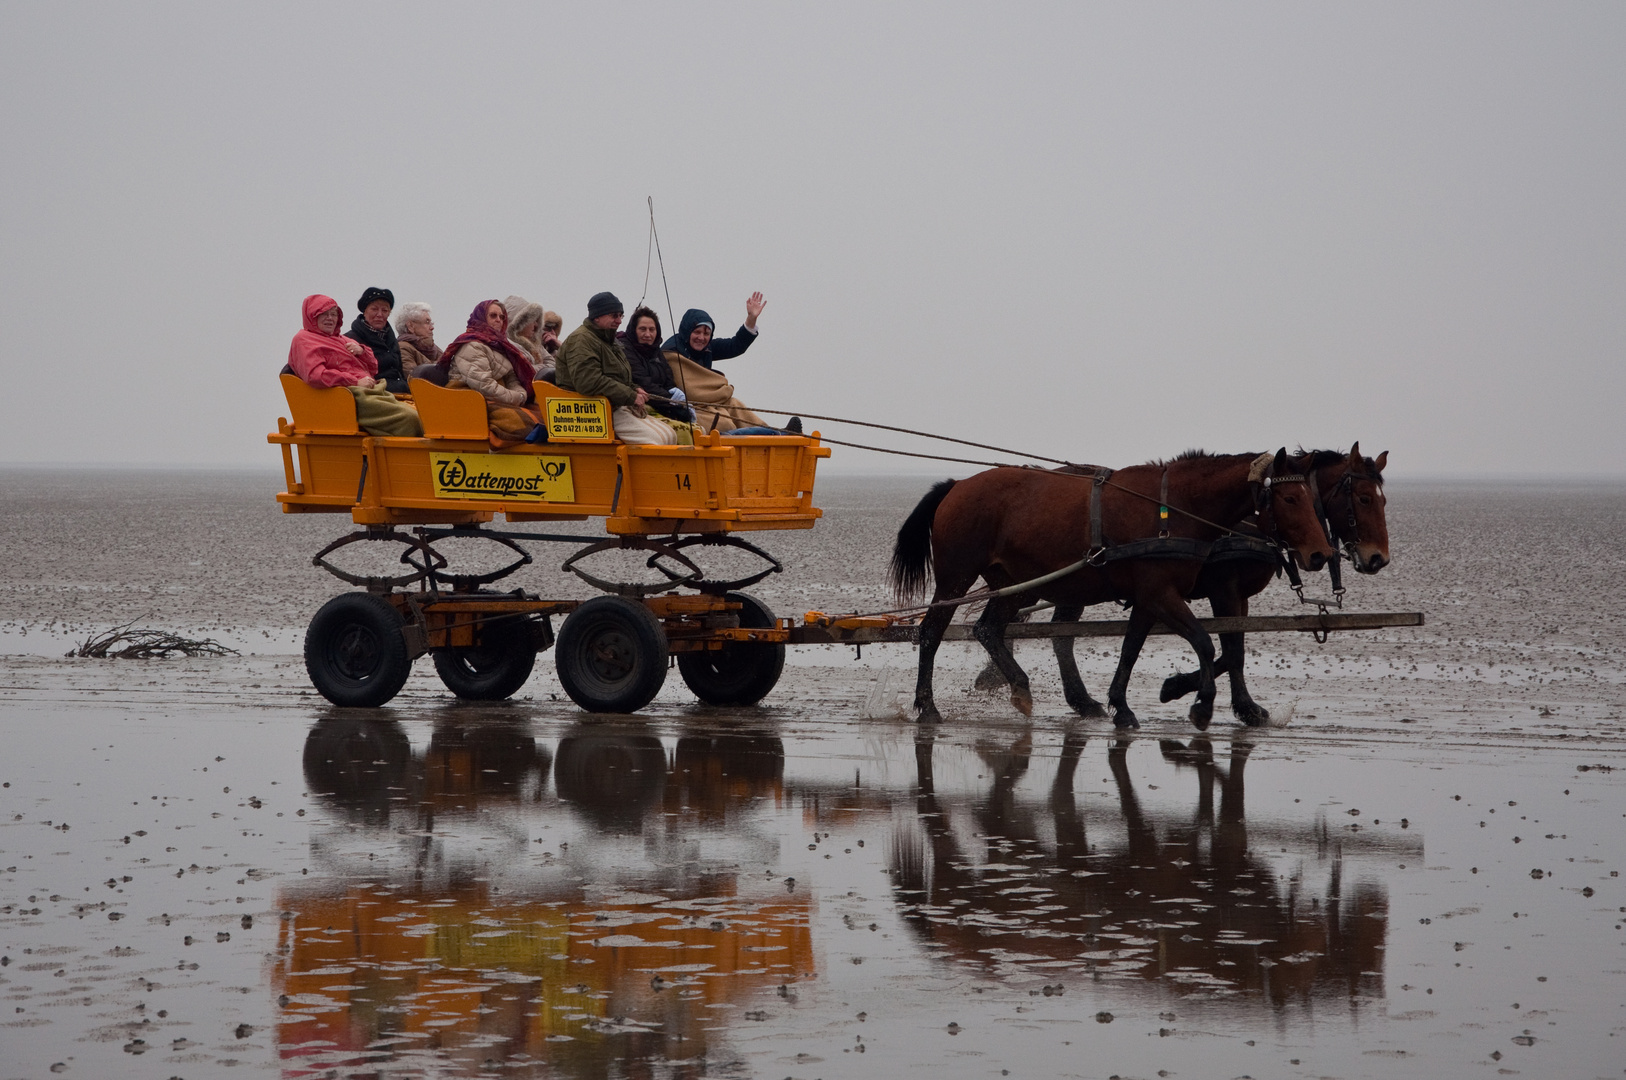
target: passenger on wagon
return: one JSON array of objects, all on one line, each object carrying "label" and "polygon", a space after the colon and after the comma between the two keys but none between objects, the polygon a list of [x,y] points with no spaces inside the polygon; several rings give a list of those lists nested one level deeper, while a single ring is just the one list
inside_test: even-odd
[{"label": "passenger on wagon", "polygon": [[430,307],[426,303],[409,301],[402,304],[395,320],[395,327],[401,354],[403,373],[410,379],[420,366],[437,364],[443,352],[434,342],[434,325]]},{"label": "passenger on wagon", "polygon": [[629,360],[616,343],[616,331],[622,321],[623,305],[611,292],[601,292],[593,296],[588,303],[588,317],[565,340],[558,356],[557,385],[584,395],[607,398],[613,407],[612,422],[615,435],[629,444],[672,445],[677,442],[676,432],[667,424],[648,418],[645,411],[649,393],[634,384]]},{"label": "passenger on wagon", "polygon": [[543,306],[516,295],[510,295],[502,303],[509,317],[508,339],[526,353],[532,362],[537,378],[552,382],[554,377],[555,363],[553,356],[542,347],[544,312]]},{"label": "passenger on wagon", "polygon": [[728,360],[743,354],[754,342],[758,334],[757,319],[766,305],[761,292],[755,292],[746,300],[747,320],[731,339],[714,339],[715,325],[710,315],[701,309],[688,309],[682,318],[677,332],[662,345],[665,351],[676,352],[708,369],[712,368],[715,362]]},{"label": "passenger on wagon", "polygon": [[712,339],[713,325],[710,316],[702,310],[691,309],[685,313],[678,334],[665,341],[664,355],[675,382],[694,411],[696,427],[726,434],[740,435],[802,433],[800,418],[791,417],[784,430],[771,427],[740,401],[726,375],[713,367],[713,361],[729,359],[743,353],[756,338],[756,319],[766,304],[759,292],[747,300],[747,321],[731,339],[717,340]]},{"label": "passenger on wagon", "polygon": [[660,347],[661,330],[658,317],[652,309],[641,306],[631,314],[627,330],[617,335],[617,341],[628,359],[634,384],[653,396],[670,398],[673,403],[650,402],[648,407],[663,416],[686,423],[693,423],[694,412],[683,404],[686,394],[674,384],[671,369]]},{"label": "passenger on wagon", "polygon": [[446,347],[439,362],[448,372],[447,386],[453,388],[466,387],[477,391],[486,398],[488,419],[494,444],[500,445],[524,442],[540,422],[540,413],[534,406],[533,380],[534,368],[529,357],[508,338],[508,316],[502,304],[493,298],[476,305],[467,322],[467,329]]},{"label": "passenger on wagon", "polygon": [[544,315],[541,340],[543,349],[552,357],[556,358],[562,343],[562,318],[558,313],[551,311],[546,311]]},{"label": "passenger on wagon", "polygon": [[392,393],[407,393],[407,383],[403,368],[403,360],[396,336],[389,324],[389,317],[394,305],[393,293],[388,289],[368,287],[358,302],[359,312],[346,336],[371,349],[378,364],[378,377]]},{"label": "passenger on wagon", "polygon": [[358,425],[369,435],[421,437],[423,430],[416,409],[409,403],[399,401],[378,378],[378,363],[370,348],[338,333],[342,320],[342,309],[328,296],[317,294],[306,297],[302,306],[303,329],[293,336],[287,364],[301,380],[315,387],[347,387],[355,398]]}]

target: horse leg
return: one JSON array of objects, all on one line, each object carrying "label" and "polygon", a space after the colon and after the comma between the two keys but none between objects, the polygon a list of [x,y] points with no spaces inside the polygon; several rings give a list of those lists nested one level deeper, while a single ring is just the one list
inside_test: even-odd
[{"label": "horse leg", "polygon": [[1139,727],[1138,719],[1127,704],[1127,688],[1132,670],[1147,637],[1156,620],[1154,616],[1145,605],[1137,603],[1131,610],[1128,629],[1123,642],[1118,667],[1108,691],[1108,710],[1116,728],[1124,729]]},{"label": "horse leg", "polygon": [[990,658],[976,677],[973,683],[973,688],[978,691],[986,692],[995,690],[1008,685],[1006,678],[994,661]]},{"label": "horse leg", "polygon": [[921,622],[918,634],[919,650],[919,667],[917,679],[917,690],[914,702],[918,723],[939,723],[942,718],[935,705],[933,693],[933,672],[936,653],[955,610],[951,607],[931,608]]},{"label": "horse leg", "polygon": [[[1075,656],[1075,638],[1059,638],[1053,638],[1053,646],[1061,676],[1065,699],[1070,706],[1084,718],[1101,718],[1106,716],[1106,709],[1089,695],[1080,675]],[[1053,622],[1076,622],[1083,610],[1082,605],[1059,605],[1054,608]]]},{"label": "horse leg", "polygon": [[1164,621],[1189,643],[1198,655],[1200,678],[1197,699],[1190,708],[1189,719],[1198,730],[1206,730],[1212,718],[1213,704],[1217,689],[1214,677],[1215,659],[1214,647],[1211,638],[1200,626],[1196,618],[1184,601],[1175,596],[1167,599],[1155,617]]},{"label": "horse leg", "polygon": [[1000,597],[990,602],[974,626],[974,636],[984,647],[1010,687],[1012,704],[1025,716],[1032,715],[1032,696],[1028,677],[1017,663],[1005,637],[1005,630],[1023,603],[1022,597]]},{"label": "horse leg", "polygon": [[[1221,655],[1215,666],[1216,674],[1224,670],[1229,676],[1231,691],[1231,706],[1234,715],[1246,726],[1259,726],[1269,722],[1270,713],[1252,698],[1245,681],[1245,636],[1242,632],[1220,633]],[[1248,615],[1248,598],[1240,595],[1227,615],[1244,616]],[[1222,615],[1216,600],[1216,616]]]},{"label": "horse leg", "polygon": [[[1196,692],[1200,689],[1201,673],[1200,669],[1173,675],[1166,679],[1160,692],[1160,701],[1166,703]],[[1221,634],[1221,652],[1214,665],[1214,675],[1235,671],[1233,664],[1241,665],[1241,634]],[[1239,613],[1232,609],[1231,597],[1222,594],[1210,597],[1211,610],[1215,617],[1225,617]],[[1235,678],[1233,674],[1233,708],[1235,701]],[[1240,614],[1246,614],[1245,601],[1244,607]],[[1231,650],[1234,641],[1236,652]]]}]

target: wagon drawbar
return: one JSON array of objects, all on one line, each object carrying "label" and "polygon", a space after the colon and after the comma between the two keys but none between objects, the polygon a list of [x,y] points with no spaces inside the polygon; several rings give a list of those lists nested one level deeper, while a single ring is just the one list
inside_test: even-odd
[{"label": "wagon drawbar", "polygon": [[[699,700],[724,707],[755,704],[775,688],[790,645],[861,645],[916,641],[917,623],[894,615],[780,617],[745,589],[784,568],[771,554],[739,534],[811,528],[823,513],[812,504],[817,462],[831,454],[818,434],[729,438],[697,432],[692,446],[630,446],[614,439],[607,399],[585,397],[545,382],[534,383],[548,433],[547,443],[492,450],[483,396],[414,379],[410,388],[426,434],[422,438],[375,437],[359,430],[353,396],[344,388],[318,389],[287,373],[281,378],[290,413],[267,440],[281,448],[287,487],[276,496],[285,513],[348,513],[359,528],[321,549],[312,562],[357,588],[328,600],[310,621],[305,643],[306,666],[316,690],[337,706],[382,707],[402,689],[414,661],[428,653],[443,684],[467,700],[505,700],[528,681],[539,653],[552,648],[561,685],[574,702],[590,712],[634,713],[655,698],[673,665]],[[1316,633],[1422,625],[1417,613],[1323,612],[1319,614],[1201,620],[1208,632],[1302,631]],[[561,566],[602,593],[588,599],[557,599],[492,586],[533,562],[530,545],[565,544],[575,548]],[[479,540],[501,545],[513,556],[508,565],[480,573],[457,573],[437,542]],[[401,569],[388,575],[362,575],[343,570],[330,556],[354,543],[396,545]],[[638,552],[663,581],[623,582],[602,578],[583,564],[604,551]],[[1121,636],[1123,620],[1010,625],[1007,638]],[[757,556],[763,568],[732,580],[712,579],[698,560],[717,547]],[[535,531],[511,526],[602,517],[609,538]],[[945,638],[969,641],[972,627],[955,624]]]}]

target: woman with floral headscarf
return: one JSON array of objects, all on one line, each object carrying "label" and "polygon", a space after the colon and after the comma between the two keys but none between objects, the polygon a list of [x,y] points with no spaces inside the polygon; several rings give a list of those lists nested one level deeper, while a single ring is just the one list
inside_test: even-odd
[{"label": "woman with floral headscarf", "polygon": [[473,388],[486,398],[493,445],[501,446],[526,441],[540,422],[540,413],[534,406],[533,382],[535,370],[530,358],[508,338],[508,316],[503,304],[493,298],[476,305],[467,322],[467,329],[446,347],[438,363],[448,370],[448,386]]},{"label": "woman with floral headscarf", "polygon": [[305,299],[302,306],[303,329],[293,336],[287,363],[295,375],[313,387],[347,387],[355,398],[358,426],[371,435],[419,437],[424,433],[417,411],[410,403],[399,401],[378,377],[378,363],[370,347],[337,333],[342,322],[342,311],[336,301],[326,295],[314,294]]}]

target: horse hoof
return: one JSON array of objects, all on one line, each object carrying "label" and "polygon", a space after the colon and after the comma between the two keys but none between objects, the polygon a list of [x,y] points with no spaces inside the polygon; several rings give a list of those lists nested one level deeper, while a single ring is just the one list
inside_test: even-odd
[{"label": "horse hoof", "polygon": [[973,686],[974,690],[986,692],[997,690],[1006,686],[1007,682],[1003,675],[995,665],[989,663],[978,675],[974,681]]},{"label": "horse hoof", "polygon": [[1140,725],[1135,714],[1127,708],[1121,708],[1112,713],[1113,726],[1119,730],[1139,729]]},{"label": "horse hoof", "polygon": [[1190,720],[1196,729],[1200,731],[1206,731],[1210,725],[1212,718],[1212,705],[1197,704],[1192,706],[1189,715]]},{"label": "horse hoof", "polygon": [[1104,706],[1096,700],[1086,697],[1082,704],[1072,702],[1068,702],[1081,717],[1093,719],[1106,718],[1108,713]]},{"label": "horse hoof", "polygon": [[1233,706],[1233,712],[1239,721],[1247,726],[1254,727],[1264,726],[1268,724],[1270,719],[1270,712],[1256,703],[1250,701],[1246,705]]},{"label": "horse hoof", "polygon": [[1014,707],[1025,716],[1031,716],[1033,711],[1033,699],[1030,691],[1026,689],[1020,689],[1012,691],[1011,700]]},{"label": "horse hoof", "polygon": [[1166,703],[1182,697],[1191,692],[1191,687],[1184,685],[1184,676],[1176,675],[1166,679],[1162,686],[1159,699],[1161,703]]},{"label": "horse hoof", "polygon": [[933,704],[920,709],[916,718],[916,723],[929,724],[936,724],[942,722],[942,717]]}]

